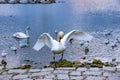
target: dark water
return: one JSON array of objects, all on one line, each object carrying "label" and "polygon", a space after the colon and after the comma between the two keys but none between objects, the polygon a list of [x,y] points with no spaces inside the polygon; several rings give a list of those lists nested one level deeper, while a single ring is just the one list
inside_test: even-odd
[{"label": "dark water", "polygon": [[[20,31],[25,32],[25,28],[26,26],[30,26],[31,29],[30,34],[30,48],[19,49],[17,56],[19,56],[20,63],[24,61],[25,59],[29,59],[40,63],[40,66],[42,66],[50,61],[52,61],[52,54],[49,49],[50,48],[45,47],[41,50],[38,52],[34,51],[32,48],[36,41],[38,37],[41,33],[46,32],[50,33],[55,39],[56,37],[54,36],[56,36],[54,32],[55,30],[59,31],[61,30],[67,32],[73,29],[79,29],[80,31],[91,32],[102,32],[105,30],[109,30],[107,31],[114,29],[116,30],[120,28],[120,6],[119,0],[97,0],[99,1],[91,0],[56,0],[58,1],[54,4],[0,4],[0,31],[1,35],[6,34],[11,36],[14,33]],[[4,44],[0,46],[2,52],[2,46],[4,46]],[[11,43],[15,44],[14,41]]]}]

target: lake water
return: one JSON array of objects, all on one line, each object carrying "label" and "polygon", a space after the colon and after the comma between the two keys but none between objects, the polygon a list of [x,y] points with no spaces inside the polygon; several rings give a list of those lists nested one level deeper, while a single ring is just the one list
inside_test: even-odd
[{"label": "lake water", "polygon": [[[20,31],[25,32],[25,30],[26,26],[30,26],[31,30],[30,31],[30,48],[27,48],[19,49],[17,55],[11,54],[14,52],[9,52],[9,47],[13,45],[15,45],[17,44],[13,42],[16,40],[10,39],[2,39],[1,37],[0,51],[2,52],[3,48],[4,49],[9,53],[10,53],[9,57],[12,57],[10,61],[8,60],[11,64],[11,61],[15,61],[16,63],[16,65],[23,63],[25,62],[23,61],[27,59],[38,62],[40,66],[43,66],[51,61],[52,61],[52,57],[53,55],[49,48],[45,47],[41,50],[38,52],[34,51],[32,48],[35,43],[37,39],[43,32],[47,32],[51,34],[54,38],[56,38],[56,34],[54,32],[55,30],[59,31],[61,30],[67,33],[68,32],[73,29],[77,29],[81,31],[90,32],[88,33],[97,32],[102,32],[112,30],[116,30],[120,29],[120,1],[118,0],[57,0],[56,3],[52,4],[0,4],[0,36],[6,35],[4,36],[12,36],[13,33]],[[6,47],[7,44],[11,44],[7,46]],[[35,64],[37,63],[32,63]]]}]

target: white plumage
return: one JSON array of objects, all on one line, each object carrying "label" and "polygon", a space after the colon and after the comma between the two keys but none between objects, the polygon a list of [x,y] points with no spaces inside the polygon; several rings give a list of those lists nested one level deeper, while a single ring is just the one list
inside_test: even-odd
[{"label": "white plumage", "polygon": [[7,53],[3,50],[1,54],[2,57],[6,57]]},{"label": "white plumage", "polygon": [[27,32],[31,29],[28,27],[26,29],[26,34],[22,32],[17,32],[14,34],[13,35],[14,38],[21,39],[29,38],[29,32]]},{"label": "white plumage", "polygon": [[37,51],[38,51],[45,45],[47,45],[51,50],[54,54],[63,54],[64,50],[65,52],[66,46],[65,45],[67,41],[71,40],[69,39],[82,40],[88,41],[92,40],[93,37],[90,35],[86,33],[82,32],[81,32],[78,30],[73,30],[71,31],[65,35],[64,34],[61,30],[58,34],[58,40],[54,40],[50,35],[51,34],[45,33],[43,33],[38,39],[33,48],[34,49]]}]

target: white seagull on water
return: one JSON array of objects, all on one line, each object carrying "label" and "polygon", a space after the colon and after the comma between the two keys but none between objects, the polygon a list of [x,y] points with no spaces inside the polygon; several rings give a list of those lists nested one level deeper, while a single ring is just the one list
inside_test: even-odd
[{"label": "white seagull on water", "polygon": [[38,39],[33,48],[34,49],[37,51],[38,51],[45,45],[46,45],[50,48],[54,55],[53,58],[55,62],[55,54],[62,54],[61,60],[62,60],[64,51],[66,50],[66,45],[65,47],[66,42],[70,40],[71,39],[80,40],[91,41],[93,37],[93,36],[90,35],[84,32],[80,32],[79,30],[73,30],[71,31],[65,35],[64,34],[61,30],[58,34],[58,40],[54,40],[50,35],[49,33],[43,33]]}]

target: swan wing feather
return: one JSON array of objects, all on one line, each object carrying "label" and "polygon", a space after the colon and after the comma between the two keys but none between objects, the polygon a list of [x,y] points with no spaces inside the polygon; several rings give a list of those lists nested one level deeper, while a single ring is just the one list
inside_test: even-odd
[{"label": "swan wing feather", "polygon": [[67,40],[68,41],[71,39],[80,40],[89,41],[93,40],[91,39],[94,37],[89,34],[84,32],[80,32],[79,30],[73,30],[71,31],[65,35],[61,41],[64,45],[65,44]]},{"label": "swan wing feather", "polygon": [[39,51],[42,47],[46,45],[50,48],[51,48],[53,39],[48,33],[43,33],[38,39],[33,48],[34,49],[37,51]]}]

